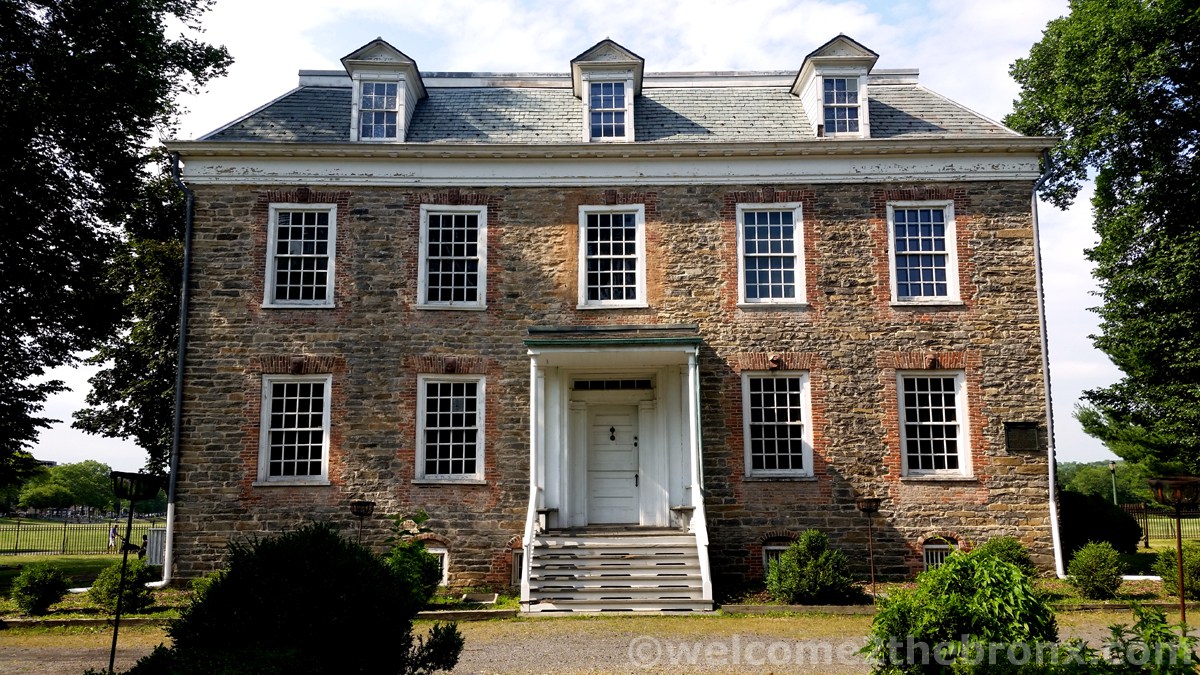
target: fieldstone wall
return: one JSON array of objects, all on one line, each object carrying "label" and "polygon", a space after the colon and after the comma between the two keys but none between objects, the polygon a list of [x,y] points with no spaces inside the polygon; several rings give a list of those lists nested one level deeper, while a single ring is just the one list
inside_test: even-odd
[{"label": "fieldstone wall", "polygon": [[[552,188],[420,189],[356,187],[331,191],[305,186],[197,186],[192,297],[175,543],[177,577],[196,577],[217,565],[230,537],[280,531],[312,518],[357,527],[347,505],[355,497],[377,501],[376,515],[365,522],[363,540],[382,549],[389,515],[427,509],[439,539],[449,550],[454,584],[508,584],[528,501],[529,360],[522,342],[530,326],[601,324],[698,324],[701,337],[702,435],[712,569],[718,585],[760,575],[762,546],[786,541],[808,527],[819,527],[865,571],[866,521],[853,505],[856,493],[884,498],[875,522],[876,567],[881,576],[902,577],[920,569],[923,539],[943,535],[968,545],[1000,534],[1019,536],[1044,568],[1052,565],[1046,465],[1046,430],[1028,182],[985,183],[655,187],[637,189]],[[256,486],[262,374],[274,371],[333,374],[329,486]],[[753,480],[744,475],[740,371],[763,368],[771,356],[811,374],[815,477],[803,480]],[[414,483],[416,375],[432,371],[486,375],[485,483],[476,485]],[[896,371],[953,368],[966,371],[972,478],[950,480],[901,478]],[[337,203],[335,309],[262,308],[269,204],[274,202]],[[886,203],[920,199],[954,200],[962,304],[933,307],[897,307],[890,304]],[[420,204],[486,204],[488,211],[486,312],[416,309]],[[648,308],[577,311],[578,206],[624,203],[645,204]],[[808,307],[739,309],[735,216],[737,203],[801,202]],[[1003,424],[1009,421],[1036,421],[1042,434],[1038,453],[1006,451]]]}]

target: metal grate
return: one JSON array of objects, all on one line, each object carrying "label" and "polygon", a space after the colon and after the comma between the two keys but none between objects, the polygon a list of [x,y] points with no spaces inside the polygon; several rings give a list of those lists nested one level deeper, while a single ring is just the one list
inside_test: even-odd
[{"label": "metal grate", "polygon": [[928,543],[924,545],[923,554],[924,569],[929,570],[940,566],[951,553],[952,548],[949,544],[942,542],[937,543]]},{"label": "metal grate", "polygon": [[573,389],[577,391],[605,391],[628,390],[648,390],[653,389],[653,382],[649,379],[608,379],[606,380],[578,380],[573,383]]}]

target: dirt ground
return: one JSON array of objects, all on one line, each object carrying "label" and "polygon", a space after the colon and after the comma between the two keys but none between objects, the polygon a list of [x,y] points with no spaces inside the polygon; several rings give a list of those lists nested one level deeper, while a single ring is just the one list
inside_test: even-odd
[{"label": "dirt ground", "polygon": [[[458,624],[467,642],[455,673],[548,673],[729,672],[866,673],[871,668],[854,652],[865,643],[871,620],[868,616],[760,617],[610,617],[558,618],[462,623]],[[0,632],[0,672],[9,675],[81,675],[87,668],[106,669],[112,635],[110,630],[42,629],[19,629]],[[1112,623],[1131,623],[1129,612],[1060,612],[1060,638],[1082,637],[1098,648]],[[115,666],[120,673],[167,638],[162,629],[140,626],[121,629]],[[427,631],[427,624],[416,624],[416,633]]]}]

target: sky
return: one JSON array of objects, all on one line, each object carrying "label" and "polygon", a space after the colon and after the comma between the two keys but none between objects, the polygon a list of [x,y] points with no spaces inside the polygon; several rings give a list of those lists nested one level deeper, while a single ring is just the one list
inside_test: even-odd
[{"label": "sky", "polygon": [[[342,69],[338,59],[380,36],[418,62],[422,71],[567,72],[571,59],[606,37],[644,57],[647,71],[798,70],[805,55],[841,32],[880,54],[876,68],[919,68],[921,84],[996,121],[1009,113],[1019,88],[1008,75],[1009,65],[1038,41],[1047,22],[1067,13],[1067,0],[857,0],[619,0],[572,2],[518,0],[218,0],[202,22],[207,42],[226,46],[235,60],[227,75],[179,101],[186,110],[173,137],[195,139],[295,88],[298,70]],[[1060,461],[1093,461],[1113,457],[1098,441],[1084,434],[1071,414],[1083,391],[1112,384],[1120,374],[1104,355],[1093,348],[1088,335],[1098,332],[1098,318],[1088,308],[1097,305],[1096,286],[1083,250],[1097,243],[1090,219],[1090,186],[1067,212],[1044,203],[1039,206],[1057,452]],[[92,436],[69,428],[71,413],[82,407],[92,369],[63,368],[48,375],[66,381],[73,389],[48,401],[43,415],[66,421],[43,433],[33,452],[40,459],[69,463],[94,458],[118,470],[138,470],[145,462],[144,452],[131,442]]]}]

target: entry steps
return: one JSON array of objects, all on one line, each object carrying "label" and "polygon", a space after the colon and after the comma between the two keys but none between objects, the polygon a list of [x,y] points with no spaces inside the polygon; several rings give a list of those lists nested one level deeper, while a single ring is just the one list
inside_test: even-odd
[{"label": "entry steps", "polygon": [[526,611],[533,613],[609,612],[688,612],[711,611],[712,602],[703,598],[703,586],[695,536],[674,530],[638,530],[622,531],[601,530],[592,532],[548,532],[538,535],[534,540],[530,577],[530,601]]}]

